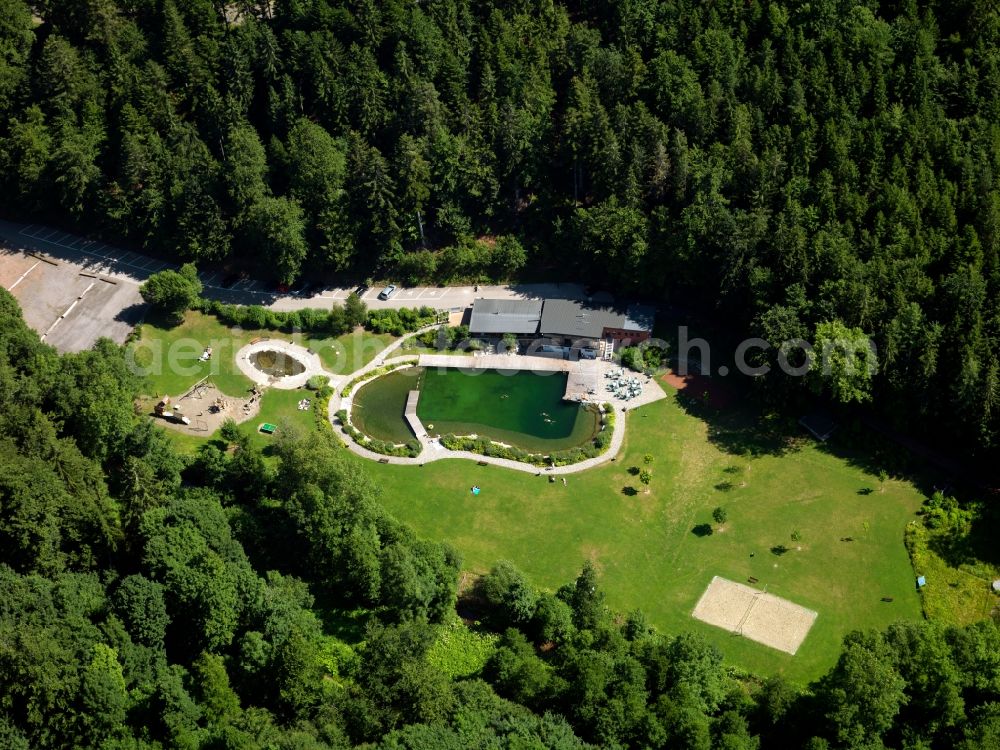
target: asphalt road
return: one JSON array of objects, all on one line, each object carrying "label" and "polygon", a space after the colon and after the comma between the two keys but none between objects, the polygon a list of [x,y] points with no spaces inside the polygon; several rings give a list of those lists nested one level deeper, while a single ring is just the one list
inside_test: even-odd
[{"label": "asphalt road", "polygon": [[[41,253],[126,284],[140,285],[153,273],[176,265],[113,246],[98,240],[92,240],[38,224],[21,224],[0,220],[0,240],[15,248]],[[485,286],[439,287],[400,287],[389,300],[378,300],[381,287],[370,288],[363,296],[364,302],[372,309],[428,306],[445,310],[468,307],[478,297],[518,299],[535,298],[560,298],[583,299],[584,289],[580,284],[545,283],[535,284]],[[228,289],[222,286],[224,275],[220,272],[202,272],[204,296],[235,304],[258,304],[280,311],[294,310],[309,307],[325,307],[345,300],[354,288],[325,288],[309,296],[294,294],[280,294],[261,281],[253,279],[242,279]]]}]

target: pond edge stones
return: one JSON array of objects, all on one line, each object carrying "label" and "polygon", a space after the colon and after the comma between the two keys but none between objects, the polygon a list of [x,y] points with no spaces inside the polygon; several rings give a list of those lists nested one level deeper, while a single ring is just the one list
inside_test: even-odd
[{"label": "pond edge stones", "polygon": [[[319,375],[331,375],[323,367],[318,355],[305,347],[282,339],[261,338],[253,341],[239,349],[235,356],[237,366],[243,374],[259,385],[288,390],[299,388],[305,385],[312,376]],[[268,375],[257,368],[251,361],[251,355],[262,351],[275,351],[283,353],[297,361],[304,366],[304,371],[296,375],[283,377]]]}]

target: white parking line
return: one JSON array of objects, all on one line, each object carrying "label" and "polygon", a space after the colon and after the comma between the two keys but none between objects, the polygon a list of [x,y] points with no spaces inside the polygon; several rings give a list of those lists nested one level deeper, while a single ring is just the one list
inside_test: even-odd
[{"label": "white parking line", "polygon": [[26,226],[18,233],[23,234],[28,234],[31,229],[35,226],[34,224],[30,224]]},{"label": "white parking line", "polygon": [[44,340],[56,327],[75,307],[91,289],[98,283],[94,281],[87,287],[53,323],[49,328],[40,338]]},{"label": "white parking line", "polygon": [[[58,230],[51,230],[43,235],[43,234],[34,235],[36,239],[40,239],[46,241],[50,241],[50,238],[58,234]],[[52,244],[57,244],[56,242]]]},{"label": "white parking line", "polygon": [[212,281],[218,276],[217,272],[205,277],[203,277],[202,280],[203,285],[209,285],[211,281]]},{"label": "white parking line", "polygon": [[41,261],[38,261],[28,269],[9,287],[8,286],[8,291],[12,291],[27,275],[39,265],[40,265]]}]

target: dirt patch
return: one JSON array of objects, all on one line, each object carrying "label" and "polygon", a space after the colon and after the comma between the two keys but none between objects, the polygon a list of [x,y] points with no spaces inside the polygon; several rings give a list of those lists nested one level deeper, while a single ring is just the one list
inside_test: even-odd
[{"label": "dirt patch", "polygon": [[191,425],[186,425],[154,416],[154,407],[159,398],[143,398],[138,405],[140,412],[152,416],[158,424],[181,433],[199,437],[206,437],[215,433],[227,419],[231,418],[238,423],[253,419],[259,413],[261,400],[260,393],[250,393],[244,398],[235,398],[224,394],[211,383],[207,382],[194,387],[187,392],[171,398],[175,413],[182,414],[190,419]]},{"label": "dirt patch", "polygon": [[604,573],[604,565],[601,560],[602,550],[597,546],[586,544],[581,547],[581,552],[584,557],[592,563],[596,572],[600,575]]},{"label": "dirt patch", "polygon": [[766,592],[716,576],[711,581],[692,613],[695,618],[779,650],[794,655],[810,630],[817,616],[816,612]]},{"label": "dirt patch", "polygon": [[721,409],[727,408],[733,404],[735,400],[731,389],[717,379],[698,374],[679,375],[672,370],[668,370],[660,379],[679,392],[690,398],[707,403],[714,408]]}]

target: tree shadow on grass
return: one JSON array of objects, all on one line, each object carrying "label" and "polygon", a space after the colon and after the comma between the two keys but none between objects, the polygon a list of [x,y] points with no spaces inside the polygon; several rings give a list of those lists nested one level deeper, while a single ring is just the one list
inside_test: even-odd
[{"label": "tree shadow on grass", "polygon": [[702,538],[710,536],[713,534],[713,529],[711,525],[707,523],[702,523],[693,527],[691,531],[694,535]]},{"label": "tree shadow on grass", "polygon": [[631,486],[626,486],[622,488],[622,493],[628,497],[632,497],[638,495],[638,490]]},{"label": "tree shadow on grass", "polygon": [[984,563],[995,568],[1000,568],[1000,547],[997,543],[997,532],[1000,527],[1000,512],[990,507],[983,507],[967,528],[952,528],[946,533],[930,534],[927,546],[950,566],[956,568]]},{"label": "tree shadow on grass", "polygon": [[[680,392],[675,395],[675,402],[687,413],[705,422],[708,427],[708,439],[716,447],[732,455],[747,457],[766,456],[781,456],[798,450],[801,444],[802,436],[788,420],[770,420],[763,417],[756,409],[749,407],[726,411],[719,410]],[[740,469],[735,466],[727,473],[737,473]]]}]

